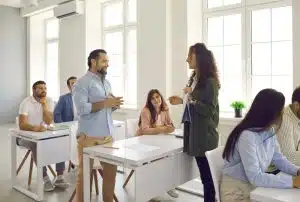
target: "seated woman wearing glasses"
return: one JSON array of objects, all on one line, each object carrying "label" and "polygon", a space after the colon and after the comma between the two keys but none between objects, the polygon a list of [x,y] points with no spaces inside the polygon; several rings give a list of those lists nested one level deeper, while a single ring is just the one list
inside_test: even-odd
[{"label": "seated woman wearing glasses", "polygon": [[[275,133],[281,125],[283,108],[285,103],[285,98],[283,94],[272,89],[264,89],[257,94],[248,113],[245,117],[234,129],[229,136],[223,152],[223,158],[225,162],[220,190],[220,197],[222,202],[250,202],[250,193],[256,187],[279,188],[300,188],[300,169],[286,159],[280,151]],[[270,164],[275,165],[279,170],[289,175],[281,174],[276,175],[266,173]]]}]

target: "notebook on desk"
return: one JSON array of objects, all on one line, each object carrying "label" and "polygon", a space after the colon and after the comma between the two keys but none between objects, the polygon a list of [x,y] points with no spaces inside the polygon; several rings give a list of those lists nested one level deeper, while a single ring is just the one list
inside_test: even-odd
[{"label": "notebook on desk", "polygon": [[51,131],[65,130],[69,129],[69,126],[67,125],[59,124],[55,124],[53,125],[48,127],[47,129]]}]

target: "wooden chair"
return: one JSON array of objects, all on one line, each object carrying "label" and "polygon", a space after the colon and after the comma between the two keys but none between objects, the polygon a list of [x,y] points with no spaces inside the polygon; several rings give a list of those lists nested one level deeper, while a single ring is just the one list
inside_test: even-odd
[{"label": "wooden chair", "polygon": [[[103,180],[103,171],[101,166],[93,166],[93,168],[91,172],[90,179],[90,194],[92,193],[93,181],[94,181],[96,193],[97,197],[99,195],[98,178],[97,173],[98,171]],[[69,202],[72,202],[76,194],[76,188],[75,188],[69,200]],[[113,197],[115,202],[119,202],[118,199],[114,193],[114,196]]]}]

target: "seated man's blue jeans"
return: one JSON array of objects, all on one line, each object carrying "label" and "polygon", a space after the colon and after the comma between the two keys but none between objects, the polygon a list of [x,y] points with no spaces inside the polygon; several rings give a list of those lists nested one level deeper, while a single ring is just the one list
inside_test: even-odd
[{"label": "seated man's blue jeans", "polygon": [[[26,140],[18,138],[17,139],[17,145],[27,148],[29,150],[31,150],[33,157],[35,164],[36,162],[36,157],[37,153],[36,148],[36,143]],[[56,169],[57,175],[63,175],[65,168],[65,162],[61,162],[56,164]],[[43,177],[46,177],[47,175],[47,168],[45,167],[43,167]]]}]

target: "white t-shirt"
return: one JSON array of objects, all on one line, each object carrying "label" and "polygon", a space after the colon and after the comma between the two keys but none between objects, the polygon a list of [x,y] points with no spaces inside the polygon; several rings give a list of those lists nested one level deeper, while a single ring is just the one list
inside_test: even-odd
[{"label": "white t-shirt", "polygon": [[[19,115],[24,115],[28,116],[28,124],[34,125],[38,125],[43,124],[43,111],[41,103],[38,102],[33,96],[29,96],[22,101],[19,108]],[[49,111],[53,112],[54,110],[54,103],[52,99],[47,97],[46,100],[48,108]]]}]

